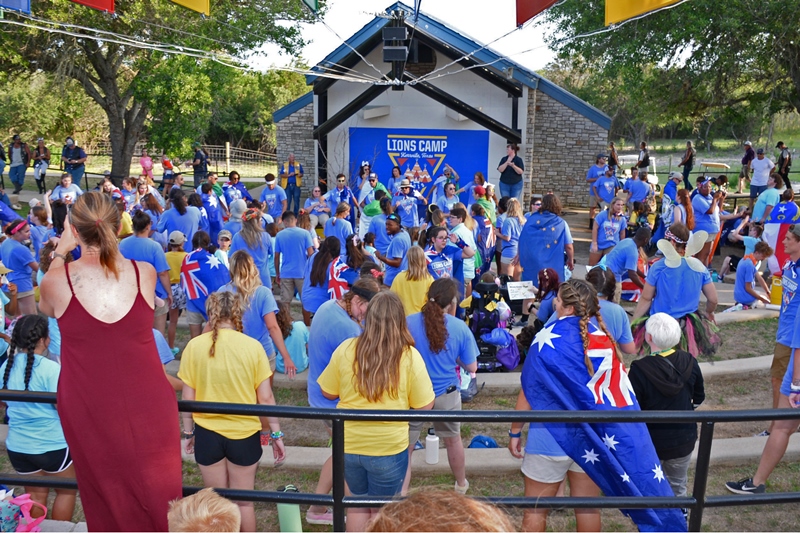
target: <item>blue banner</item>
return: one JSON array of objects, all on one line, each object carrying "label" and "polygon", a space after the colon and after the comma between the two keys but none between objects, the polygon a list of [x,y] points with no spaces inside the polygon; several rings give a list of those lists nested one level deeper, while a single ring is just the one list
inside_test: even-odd
[{"label": "blue banner", "polygon": [[0,0],[0,8],[3,8],[29,14],[31,13],[30,0]]},{"label": "blue banner", "polygon": [[[486,177],[488,173],[488,152],[489,132],[485,130],[439,130],[372,128],[349,128],[350,164],[350,176],[355,177],[364,161],[369,163],[381,182],[388,187],[394,165],[401,168],[401,178],[416,179],[422,184],[424,194],[428,193],[430,187],[437,177],[442,175],[445,163],[450,165],[460,176],[459,187],[469,186],[472,182],[474,174],[479,171]],[[467,200],[467,192],[461,194],[461,201]]]}]

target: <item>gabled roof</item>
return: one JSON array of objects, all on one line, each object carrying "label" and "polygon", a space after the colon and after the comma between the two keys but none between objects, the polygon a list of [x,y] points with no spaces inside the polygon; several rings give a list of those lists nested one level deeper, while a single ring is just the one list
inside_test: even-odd
[{"label": "gabled roof", "polygon": [[304,95],[296,99],[273,113],[273,122],[276,123],[313,102],[313,92],[309,92]]},{"label": "gabled roof", "polygon": [[[413,9],[401,2],[397,2],[386,8],[387,13],[398,10],[404,11],[406,15],[405,23],[417,34],[422,34],[461,55],[470,54],[475,61],[505,77],[508,72],[512,72],[512,79],[532,89],[537,89],[574,111],[606,129],[610,129],[611,119],[608,115],[555,84],[478,42],[452,29],[442,22],[420,11],[416,26],[412,22]],[[311,69],[319,72],[345,63],[356,53],[352,51],[372,42],[381,42],[381,30],[391,22],[386,18],[376,17]],[[275,123],[292,112],[283,112],[288,108],[295,105],[297,100],[273,114]],[[306,75],[307,84],[312,84],[323,78],[312,75]]]}]

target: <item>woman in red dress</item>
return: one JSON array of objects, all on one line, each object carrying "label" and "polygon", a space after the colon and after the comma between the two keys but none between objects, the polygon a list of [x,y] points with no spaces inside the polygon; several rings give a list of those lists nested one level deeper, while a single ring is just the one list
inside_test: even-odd
[{"label": "woman in red dress", "polygon": [[[93,192],[82,195],[74,204],[53,257],[50,269],[41,284],[40,311],[59,320],[62,336],[62,366],[58,394],[58,406],[64,431],[74,462],[81,500],[90,531],[167,531],[168,502],[181,497],[182,470],[176,396],[167,381],[157,353],[152,330],[156,273],[150,264],[125,260],[119,252],[116,238],[120,225],[120,214],[109,196]],[[67,266],[63,257],[78,245],[82,248],[81,258]]]}]

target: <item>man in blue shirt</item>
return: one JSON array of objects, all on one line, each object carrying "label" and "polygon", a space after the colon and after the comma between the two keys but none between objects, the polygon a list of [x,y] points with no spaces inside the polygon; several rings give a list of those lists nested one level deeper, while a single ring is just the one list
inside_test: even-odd
[{"label": "man in blue shirt", "polygon": [[[800,408],[800,357],[796,353],[800,347],[800,315],[798,311],[800,299],[797,295],[798,284],[800,278],[800,224],[792,224],[781,242],[789,258],[782,271],[782,300],[771,373],[773,390],[773,407],[778,408]],[[773,421],[769,430],[763,433],[769,436],[762,453],[757,471],[753,477],[726,483],[726,487],[729,491],[739,494],[756,494],[766,492],[765,482],[784,455],[790,438],[800,426],[800,418],[789,420],[781,420]]]},{"label": "man in blue shirt", "polygon": [[604,176],[607,168],[607,156],[604,154],[598,154],[596,160],[596,164],[589,168],[586,175],[586,180],[589,185],[588,204],[589,202],[590,214],[589,229],[593,229],[594,220],[597,207],[597,198],[594,192],[594,185],[600,177]]},{"label": "man in blue shirt", "polygon": [[293,211],[287,211],[284,215],[283,221],[285,228],[277,233],[274,246],[275,280],[281,289],[281,300],[285,303],[291,303],[295,292],[302,296],[303,278],[307,259],[314,253],[313,243],[308,231],[296,227],[296,217]]},{"label": "man in blue shirt", "polygon": [[771,303],[768,295],[758,293],[755,289],[758,278],[758,273],[756,268],[756,264],[772,256],[774,250],[765,242],[761,241],[756,243],[754,251],[751,255],[747,255],[740,260],[737,266],[734,293],[735,302],[752,308],[756,302],[759,301],[765,304]]},{"label": "man in blue shirt", "polygon": [[614,199],[620,187],[619,181],[614,174],[614,170],[609,167],[606,167],[604,174],[596,179],[595,183],[591,187],[597,203],[601,209],[610,206]]},{"label": "man in blue shirt", "polygon": [[778,182],[781,178],[779,174],[774,173],[769,176],[767,183],[767,187],[758,197],[755,203],[752,213],[752,221],[763,224],[769,217],[773,208],[780,202],[780,194],[776,188]]},{"label": "man in blue shirt", "polygon": [[701,250],[696,256],[703,264],[707,265],[712,245],[716,239],[720,229],[719,207],[725,199],[725,192],[720,190],[711,195],[711,179],[707,177],[702,182],[698,182],[696,191],[697,193],[692,200],[692,205],[695,217],[695,226],[694,231],[706,231],[708,235],[707,241]]},{"label": "man in blue shirt", "polygon": [[400,218],[395,212],[386,217],[386,231],[391,240],[389,246],[385,255],[376,250],[376,257],[386,265],[384,284],[390,287],[395,277],[401,270],[401,266],[408,250],[410,249],[411,243],[409,235],[402,228]]},{"label": "man in blue shirt", "polygon": [[198,188],[202,182],[206,180],[208,167],[208,158],[205,152],[202,150],[200,142],[194,142],[191,147],[195,150],[191,164],[193,168],[194,188]]},{"label": "man in blue shirt", "polygon": [[288,161],[283,164],[279,172],[279,176],[281,180],[281,187],[285,190],[288,200],[288,209],[293,211],[295,215],[298,215],[300,207],[300,201],[302,182],[302,178],[304,174],[302,164],[295,161],[295,155],[291,152],[288,157]]},{"label": "man in blue shirt", "polygon": [[283,214],[287,208],[287,195],[283,188],[277,185],[276,177],[269,172],[265,177],[266,185],[260,196],[260,200],[263,211],[273,217],[275,224],[281,224]]}]

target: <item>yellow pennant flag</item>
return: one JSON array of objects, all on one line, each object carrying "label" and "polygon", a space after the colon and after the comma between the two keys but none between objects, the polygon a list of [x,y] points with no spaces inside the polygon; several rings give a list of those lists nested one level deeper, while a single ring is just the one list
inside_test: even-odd
[{"label": "yellow pennant flag", "polygon": [[171,0],[175,3],[183,6],[189,9],[205,14],[206,16],[210,16],[210,0]]},{"label": "yellow pennant flag", "polygon": [[605,17],[605,26],[615,23],[620,22],[638,15],[674,4],[681,0],[606,0]]}]

